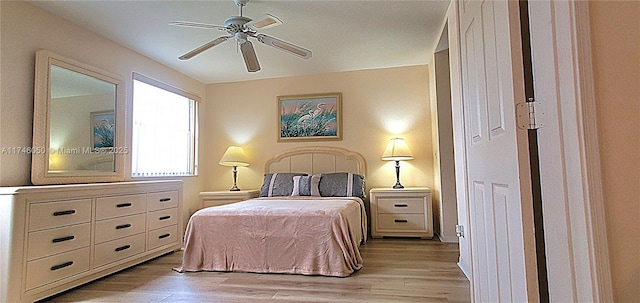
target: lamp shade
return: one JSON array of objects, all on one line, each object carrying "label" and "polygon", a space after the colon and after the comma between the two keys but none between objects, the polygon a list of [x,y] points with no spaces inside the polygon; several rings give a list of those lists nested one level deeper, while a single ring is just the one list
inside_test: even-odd
[{"label": "lamp shade", "polygon": [[408,160],[412,160],[414,159],[413,155],[407,145],[403,138],[391,138],[382,156],[382,160],[401,161]]},{"label": "lamp shade", "polygon": [[249,166],[248,159],[242,147],[236,146],[229,146],[223,155],[219,162],[220,165],[227,166]]}]

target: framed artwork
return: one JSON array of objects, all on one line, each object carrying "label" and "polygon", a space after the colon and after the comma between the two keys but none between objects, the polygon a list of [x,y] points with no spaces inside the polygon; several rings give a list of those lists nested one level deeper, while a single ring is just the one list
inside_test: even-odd
[{"label": "framed artwork", "polygon": [[115,140],[115,116],[114,111],[99,111],[90,113],[91,133],[91,146],[93,150],[100,149],[113,148]]},{"label": "framed artwork", "polygon": [[295,141],[338,140],[342,140],[341,101],[342,97],[341,93],[328,93],[322,94],[282,96],[277,96],[278,124],[278,142]]}]

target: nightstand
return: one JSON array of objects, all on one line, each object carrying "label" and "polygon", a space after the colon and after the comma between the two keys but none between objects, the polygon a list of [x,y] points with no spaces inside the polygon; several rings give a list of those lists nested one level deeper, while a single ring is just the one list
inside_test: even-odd
[{"label": "nightstand", "polygon": [[388,188],[374,188],[370,190],[370,194],[372,229],[371,233],[373,238],[381,238],[386,236],[407,237],[419,237],[424,239],[433,237],[433,228],[432,205],[430,189],[425,187],[415,187],[413,188],[396,189]]},{"label": "nightstand", "polygon": [[260,190],[250,190],[232,191],[226,190],[228,191],[215,191],[201,192],[200,195],[201,203],[201,207],[203,208],[228,204],[242,201],[257,197],[259,196]]}]

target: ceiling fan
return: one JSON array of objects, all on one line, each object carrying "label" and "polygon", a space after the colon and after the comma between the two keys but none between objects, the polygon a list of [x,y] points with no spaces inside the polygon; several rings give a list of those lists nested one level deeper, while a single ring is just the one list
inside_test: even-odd
[{"label": "ceiling fan", "polygon": [[256,72],[260,70],[260,66],[255,51],[251,42],[248,38],[251,37],[262,43],[288,53],[308,60],[312,55],[311,51],[282,40],[264,34],[258,33],[258,30],[269,28],[282,24],[282,21],[275,16],[267,14],[266,17],[258,21],[253,21],[251,18],[243,16],[243,8],[249,0],[234,0],[235,4],[239,7],[240,16],[232,16],[227,19],[223,26],[192,22],[178,21],[170,22],[170,25],[209,29],[217,29],[221,31],[225,31],[229,34],[219,37],[179,57],[180,60],[188,60],[203,52],[220,44],[232,38],[234,38],[240,47],[248,72]]}]

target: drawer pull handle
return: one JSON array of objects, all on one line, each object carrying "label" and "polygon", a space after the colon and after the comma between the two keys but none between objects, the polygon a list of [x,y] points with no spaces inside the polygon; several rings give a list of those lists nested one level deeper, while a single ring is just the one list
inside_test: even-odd
[{"label": "drawer pull handle", "polygon": [[65,236],[67,237],[56,238],[52,239],[52,243],[56,243],[72,240],[76,237],[74,236]]},{"label": "drawer pull handle", "polygon": [[168,234],[163,234],[159,236],[158,235],[158,239],[161,239],[169,237],[171,234],[167,233]]},{"label": "drawer pull handle", "polygon": [[132,206],[132,203],[128,202],[126,203],[121,203],[116,205],[117,208],[121,208],[128,207]]},{"label": "drawer pull handle", "polygon": [[159,199],[159,202],[167,202],[171,201],[171,198],[163,198]]},{"label": "drawer pull handle", "polygon": [[53,213],[53,216],[61,216],[75,214],[76,212],[76,210],[68,210],[64,211],[57,211]]},{"label": "drawer pull handle", "polygon": [[131,248],[131,245],[123,245],[125,246],[118,247],[114,250],[117,252]]},{"label": "drawer pull handle", "polygon": [[409,220],[401,219],[395,219],[394,222],[397,223],[407,223],[408,221]]},{"label": "drawer pull handle", "polygon": [[118,229],[124,229],[129,228],[133,225],[129,224],[122,224],[124,225],[119,225],[114,228]]},{"label": "drawer pull handle", "polygon": [[171,218],[171,216],[163,216],[158,218],[160,219],[158,220],[166,220]]},{"label": "drawer pull handle", "polygon": [[408,205],[406,204],[394,204],[394,207],[408,207]]},{"label": "drawer pull handle", "polygon": [[49,269],[52,271],[58,270],[69,266],[73,265],[74,262],[73,261],[69,261],[58,265],[53,266]]}]

